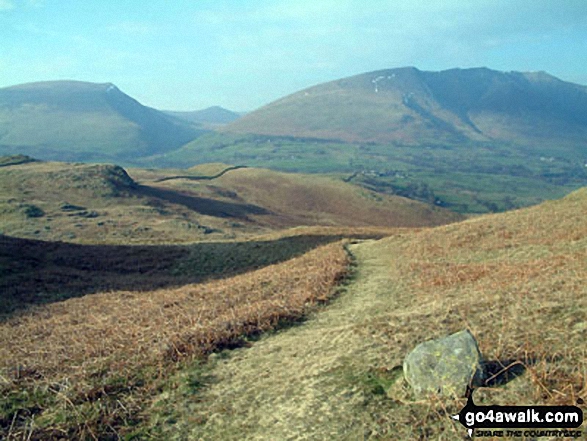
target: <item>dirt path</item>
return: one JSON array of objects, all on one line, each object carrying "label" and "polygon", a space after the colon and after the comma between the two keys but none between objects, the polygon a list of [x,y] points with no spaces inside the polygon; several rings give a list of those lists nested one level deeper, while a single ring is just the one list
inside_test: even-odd
[{"label": "dirt path", "polygon": [[364,323],[371,320],[389,307],[389,281],[381,270],[382,261],[369,256],[363,245],[351,247],[359,265],[355,277],[346,291],[326,308],[303,324],[264,338],[249,348],[233,351],[228,359],[218,360],[212,373],[215,380],[213,385],[198,393],[198,403],[185,403],[180,412],[185,415],[174,428],[177,437],[182,439],[239,440],[279,440],[364,439],[362,407],[366,398],[360,384],[348,380],[357,372],[363,372],[376,364],[382,352],[376,341],[369,341],[361,332]]}]

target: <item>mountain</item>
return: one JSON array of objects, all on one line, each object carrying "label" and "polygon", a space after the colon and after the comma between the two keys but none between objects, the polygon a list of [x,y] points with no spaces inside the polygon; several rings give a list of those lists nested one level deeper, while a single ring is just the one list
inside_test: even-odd
[{"label": "mountain", "polygon": [[211,125],[209,126],[224,125],[233,122],[240,118],[242,114],[224,108],[219,106],[214,106],[201,110],[189,112],[166,111],[165,113],[192,123],[198,124]]},{"label": "mountain", "polygon": [[163,153],[175,149],[197,137],[203,131],[193,128],[190,124],[151,108],[144,106],[109,83],[102,84],[72,81],[57,81],[24,84],[0,89],[0,154],[28,154],[42,159],[87,160],[124,159]]},{"label": "mountain", "polygon": [[503,142],[525,145],[580,145],[584,148],[587,131],[587,87],[563,81],[543,72],[524,73],[495,71],[486,68],[454,69],[438,72],[421,71],[413,67],[407,67],[366,73],[314,86],[285,97],[263,107],[228,125],[225,129],[229,132],[339,140],[350,142],[398,143],[410,145],[469,142],[474,141]]}]

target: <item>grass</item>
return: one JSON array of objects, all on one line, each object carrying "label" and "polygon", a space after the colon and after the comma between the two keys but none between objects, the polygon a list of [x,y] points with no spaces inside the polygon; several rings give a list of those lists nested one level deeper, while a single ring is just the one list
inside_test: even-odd
[{"label": "grass", "polygon": [[15,165],[23,164],[36,161],[35,159],[25,155],[17,154],[19,155],[4,156],[0,157],[0,167],[10,166]]},{"label": "grass", "polygon": [[[399,374],[404,357],[420,342],[468,328],[477,337],[483,356],[495,366],[514,366],[515,378],[502,386],[480,387],[475,393],[476,404],[527,405],[579,405],[585,412],[587,399],[586,300],[587,223],[584,215],[587,205],[587,191],[583,189],[563,199],[524,210],[473,219],[458,224],[417,231],[404,231],[385,239],[350,246],[357,263],[353,280],[334,302],[302,325],[262,339],[249,348],[238,349],[223,357],[215,357],[204,371],[201,365],[179,371],[151,408],[153,426],[167,439],[364,439],[449,440],[464,439],[466,432],[449,418],[464,406],[464,398],[415,400]],[[193,388],[194,377],[201,381]]]},{"label": "grass", "polygon": [[29,308],[35,305],[51,303],[107,290],[128,290],[147,292],[157,288],[175,288],[212,279],[227,278],[284,261],[303,254],[319,246],[338,241],[344,238],[380,238],[394,233],[392,229],[365,229],[299,228],[242,241],[205,242],[182,245],[85,245],[39,241],[0,236],[0,319],[16,310]]},{"label": "grass", "polygon": [[0,125],[4,128],[0,142],[0,154],[24,153],[43,159],[70,161],[96,161],[128,159],[141,155],[150,155],[177,148],[201,134],[202,130],[194,129],[188,124],[150,108],[144,107],[109,84],[98,84],[62,81],[29,84],[0,89]]},{"label": "grass", "polygon": [[[587,190],[539,206],[432,228],[403,229],[314,226],[281,231],[273,225],[261,236],[238,241],[215,241],[177,246],[119,246],[48,243],[1,236],[0,269],[3,299],[10,299],[0,323],[0,437],[11,439],[267,439],[295,439],[304,436],[317,439],[462,439],[465,432],[448,418],[465,404],[461,398],[415,401],[401,379],[400,366],[407,353],[419,342],[467,328],[478,338],[481,351],[492,364],[523,366],[524,373],[501,387],[483,387],[474,393],[477,404],[577,404],[584,407],[587,396],[587,357],[584,346],[586,335]],[[49,202],[56,204],[65,219],[72,213],[105,216],[122,200],[140,203],[147,181],[161,178],[162,171],[132,171],[134,181],[121,169],[110,166],[70,166],[30,163],[0,168],[12,178],[1,182],[11,191],[19,189],[22,199],[9,203],[42,216],[26,218],[32,223],[56,214]],[[213,207],[262,206],[277,213],[288,208],[283,201],[298,201],[300,212],[333,213],[333,209],[357,211],[364,201],[381,204],[374,193],[357,191],[353,200],[335,180],[311,177],[302,186],[297,178],[263,170],[236,169],[203,184],[189,180],[170,180],[160,189],[158,211],[207,199],[223,203]],[[41,169],[45,174],[44,186],[56,182],[77,198],[63,201],[61,196],[27,187]],[[386,239],[348,245],[353,258],[353,279],[342,288],[339,283],[349,275],[351,261],[338,241],[342,236],[374,240],[387,235]],[[308,192],[313,186],[327,192],[327,201]],[[266,194],[254,188],[257,181],[275,190]],[[337,299],[318,311],[314,306],[327,302],[336,291]],[[217,175],[219,165],[207,171]]]},{"label": "grass", "polygon": [[9,439],[58,439],[62,438],[107,439],[147,437],[146,427],[140,425],[146,403],[153,394],[160,390],[164,381],[188,360],[198,359],[221,348],[243,344],[244,337],[279,327],[285,322],[299,320],[312,306],[326,301],[347,272],[348,258],[340,244],[330,244],[285,262],[225,280],[146,292],[120,291],[105,292],[39,307],[24,313],[13,315],[0,324],[1,395],[0,402],[0,428],[2,437]]},{"label": "grass", "polygon": [[[422,232],[409,239],[390,239],[365,247],[363,251],[368,257],[375,253],[389,257],[381,260],[389,266],[391,275],[399,286],[394,302],[399,311],[389,312],[374,320],[365,328],[366,336],[370,333],[386,348],[387,360],[381,359],[377,367],[384,368],[399,363],[414,343],[467,328],[477,337],[485,359],[524,364],[525,375],[503,388],[481,388],[475,395],[477,402],[489,404],[523,404],[556,405],[585,403],[587,396],[587,355],[584,347],[587,298],[585,288],[587,248],[587,225],[582,214],[587,206],[587,193],[583,189],[561,201],[551,202],[532,209],[473,220],[451,227]],[[443,432],[452,432],[451,423],[442,416],[459,408],[463,401],[456,400],[448,403],[434,402],[418,405],[401,405],[377,424],[377,430],[396,434],[401,421],[411,420],[412,427],[422,427],[422,421],[431,420],[429,437],[439,439]],[[413,307],[413,303],[426,306]]]},{"label": "grass", "polygon": [[15,163],[0,167],[0,233],[21,238],[100,244],[162,244],[241,239],[297,226],[320,226],[353,227],[362,226],[397,227],[436,225],[461,219],[457,214],[401,198],[381,195],[354,185],[329,178],[251,169],[232,169],[216,164],[201,166],[194,170],[163,170],[125,169],[112,165],[96,165],[44,162]]},{"label": "grass", "polygon": [[[542,147],[524,148],[504,143],[447,143],[429,142],[416,146],[397,143],[345,143],[339,141],[253,135],[237,135],[225,133],[205,135],[180,149],[165,156],[146,160],[144,164],[165,164],[169,166],[183,166],[206,162],[220,162],[302,173],[328,173],[383,193],[404,195],[440,205],[462,213],[482,213],[507,210],[536,204],[547,199],[560,198],[571,191],[587,184],[587,174],[580,150],[555,146],[551,148]],[[425,196],[414,188],[425,186],[430,190]]]}]

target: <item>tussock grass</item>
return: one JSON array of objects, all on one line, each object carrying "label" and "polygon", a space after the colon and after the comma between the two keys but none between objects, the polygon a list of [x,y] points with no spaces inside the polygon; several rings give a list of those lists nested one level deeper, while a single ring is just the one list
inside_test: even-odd
[{"label": "tussock grass", "polygon": [[202,242],[185,245],[84,245],[13,238],[0,235],[0,319],[16,310],[25,309],[33,305],[49,303],[100,292],[128,290],[148,292],[158,288],[175,288],[214,279],[227,278],[299,256],[321,245],[338,241],[344,238],[380,238],[393,233],[393,229],[378,229],[324,228],[293,229],[239,241]]},{"label": "tussock grass", "polygon": [[128,291],[106,292],[44,306],[11,317],[0,325],[0,361],[2,369],[0,417],[2,436],[12,439],[56,439],[60,437],[107,439],[131,433],[136,427],[142,402],[157,388],[158,382],[179,366],[178,361],[202,357],[220,348],[241,344],[243,337],[279,327],[282,322],[300,319],[311,305],[326,301],[347,271],[348,257],[340,244],[330,244],[288,261],[229,279],[140,293]]},{"label": "tussock grass", "polygon": [[[587,209],[587,189],[582,189],[559,201],[553,201],[528,209],[474,219],[458,224],[387,239],[375,244],[363,246],[363,256],[379,255],[388,275],[399,286],[390,297],[397,309],[372,319],[365,328],[365,333],[380,341],[386,354],[373,368],[385,372],[394,365],[401,365],[404,357],[419,342],[469,328],[477,338],[484,357],[506,369],[521,366],[525,374],[500,388],[481,387],[474,395],[478,404],[519,405],[523,404],[554,405],[580,404],[584,410],[587,399],[587,353],[584,345],[587,340],[587,223],[584,215]],[[401,439],[460,439],[462,428],[453,426],[447,415],[458,412],[464,400],[435,400],[417,404],[396,389],[387,388],[392,402],[372,399],[367,411],[380,417],[380,421],[370,420],[369,429],[384,438],[401,435]]]},{"label": "tussock grass", "polygon": [[299,226],[348,227],[376,227],[385,228],[439,225],[460,220],[461,216],[442,209],[402,198],[383,195],[331,178],[248,169],[236,169],[216,164],[205,165],[189,170],[129,170],[130,175],[122,168],[111,165],[95,165],[46,162],[21,162],[19,158],[6,158],[7,165],[0,167],[0,233],[21,238],[99,244],[164,244],[241,239]]},{"label": "tussock grass", "polygon": [[457,224],[416,231],[399,231],[389,238],[352,245],[350,249],[357,261],[356,275],[346,291],[319,314],[301,326],[267,338],[216,363],[209,375],[215,380],[197,390],[189,384],[190,370],[177,380],[179,389],[161,395],[159,405],[172,415],[155,419],[162,433],[176,439],[280,439],[461,440],[467,436],[465,430],[450,418],[466,404],[462,397],[416,400],[399,375],[404,358],[418,343],[469,328],[476,337],[484,357],[494,368],[511,372],[510,381],[498,387],[479,387],[474,396],[477,404],[522,405],[578,405],[584,409],[587,401],[587,286],[587,188],[560,200],[509,213],[480,217]]}]

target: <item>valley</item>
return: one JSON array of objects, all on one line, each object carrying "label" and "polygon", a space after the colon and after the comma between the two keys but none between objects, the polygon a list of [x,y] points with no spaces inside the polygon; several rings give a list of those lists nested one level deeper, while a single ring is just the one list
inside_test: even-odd
[{"label": "valley", "polygon": [[327,174],[383,194],[404,196],[466,214],[497,212],[533,205],[548,199],[558,198],[587,184],[587,159],[585,155],[587,92],[585,86],[563,81],[544,72],[502,72],[484,68],[460,69],[432,72],[407,67],[365,73],[317,85],[286,96],[246,114],[231,111],[218,106],[192,112],[159,111],[143,105],[111,84],[64,81],[33,83],[0,89],[0,155],[24,154],[43,160],[92,163],[109,162],[128,168],[187,168],[206,163],[217,163],[300,173]]},{"label": "valley", "polygon": [[300,173],[326,173],[381,193],[404,196],[429,203],[462,213],[482,213],[502,211],[536,204],[544,200],[561,197],[571,191],[587,184],[587,169],[582,159],[583,149],[578,147],[568,154],[557,149],[554,157],[549,155],[554,151],[547,149],[530,149],[509,145],[474,143],[418,146],[379,144],[352,144],[314,139],[217,133],[205,135],[172,153],[142,160],[145,167],[163,164],[172,167],[187,163],[196,155],[203,161],[220,161],[231,164],[242,164]]},{"label": "valley", "polygon": [[462,439],[466,434],[450,417],[465,405],[465,397],[416,399],[402,376],[402,360],[417,343],[466,329],[474,334],[487,364],[499,368],[498,376],[515,366],[516,376],[500,384],[492,378],[476,389],[478,404],[578,405],[584,410],[587,399],[586,312],[587,242],[587,89],[541,72],[500,72],[482,68],[428,72],[409,67],[370,72],[315,85],[243,114],[217,106],[197,111],[160,111],[143,105],[112,84],[63,81],[32,83],[0,89],[0,198],[0,438],[11,440],[209,439],[214,440],[311,439]]}]

